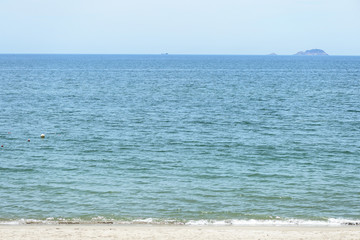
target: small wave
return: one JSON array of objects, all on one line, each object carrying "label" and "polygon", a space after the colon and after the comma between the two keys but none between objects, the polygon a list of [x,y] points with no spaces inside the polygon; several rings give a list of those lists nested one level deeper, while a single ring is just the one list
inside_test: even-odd
[{"label": "small wave", "polygon": [[37,170],[30,168],[8,168],[0,167],[0,171],[9,172],[32,172]]},{"label": "small wave", "polygon": [[360,226],[360,220],[339,219],[331,218],[323,221],[317,220],[291,219],[287,219],[283,220],[278,217],[275,219],[269,220],[247,219],[237,219],[215,220],[202,219],[198,220],[184,220],[168,219],[146,218],[127,220],[118,220],[99,216],[88,220],[76,218],[67,219],[63,218],[48,218],[43,220],[33,219],[4,220],[0,220],[0,225],[17,225],[32,224],[55,225],[87,224],[107,224],[130,225],[134,224],[137,225],[141,224],[150,225],[176,225],[199,226],[270,226]]}]

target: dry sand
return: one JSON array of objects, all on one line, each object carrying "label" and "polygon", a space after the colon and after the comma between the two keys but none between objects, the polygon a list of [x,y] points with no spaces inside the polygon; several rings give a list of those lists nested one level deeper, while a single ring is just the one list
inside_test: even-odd
[{"label": "dry sand", "polygon": [[152,239],[160,240],[167,239],[177,239],[181,240],[190,239],[199,240],[204,239],[208,240],[217,239],[252,239],[256,240],[261,239],[274,239],[278,240],[282,239],[286,240],[299,239],[337,239],[346,240],[351,239],[356,240],[360,240],[360,226],[328,227],[263,227],[259,226],[253,227],[229,226],[172,226],[162,225],[158,226],[142,225],[0,225],[0,240],[10,240],[14,239],[18,240],[61,239],[69,240],[74,239]]}]

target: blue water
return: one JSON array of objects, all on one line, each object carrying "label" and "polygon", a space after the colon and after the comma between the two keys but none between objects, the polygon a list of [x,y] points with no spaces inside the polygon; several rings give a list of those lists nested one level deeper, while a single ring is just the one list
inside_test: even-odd
[{"label": "blue water", "polygon": [[0,221],[7,222],[31,219],[41,221],[107,221],[120,222],[155,221],[159,222],[244,221],[360,221],[360,57],[238,56],[134,55],[0,55],[0,146],[0,206]]}]

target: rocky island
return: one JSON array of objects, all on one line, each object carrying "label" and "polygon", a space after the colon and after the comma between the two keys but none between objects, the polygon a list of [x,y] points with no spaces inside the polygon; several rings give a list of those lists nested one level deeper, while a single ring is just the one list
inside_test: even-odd
[{"label": "rocky island", "polygon": [[301,51],[293,55],[311,56],[327,56],[328,54],[324,51],[320,49],[312,49],[310,50],[306,50],[305,52]]}]

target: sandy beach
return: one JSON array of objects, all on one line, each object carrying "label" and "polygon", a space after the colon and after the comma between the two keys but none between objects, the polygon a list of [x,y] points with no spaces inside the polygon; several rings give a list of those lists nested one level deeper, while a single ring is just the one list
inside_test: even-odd
[{"label": "sandy beach", "polygon": [[20,239],[24,240],[45,239],[65,239],[69,240],[74,239],[138,239],[192,239],[196,240],[203,239],[209,240],[216,239],[281,239],[287,240],[314,239],[327,239],[356,240],[360,239],[360,227],[356,226],[332,227],[265,227],[261,226],[251,227],[229,226],[177,226],[123,225],[0,225],[0,238],[5,240]]}]

